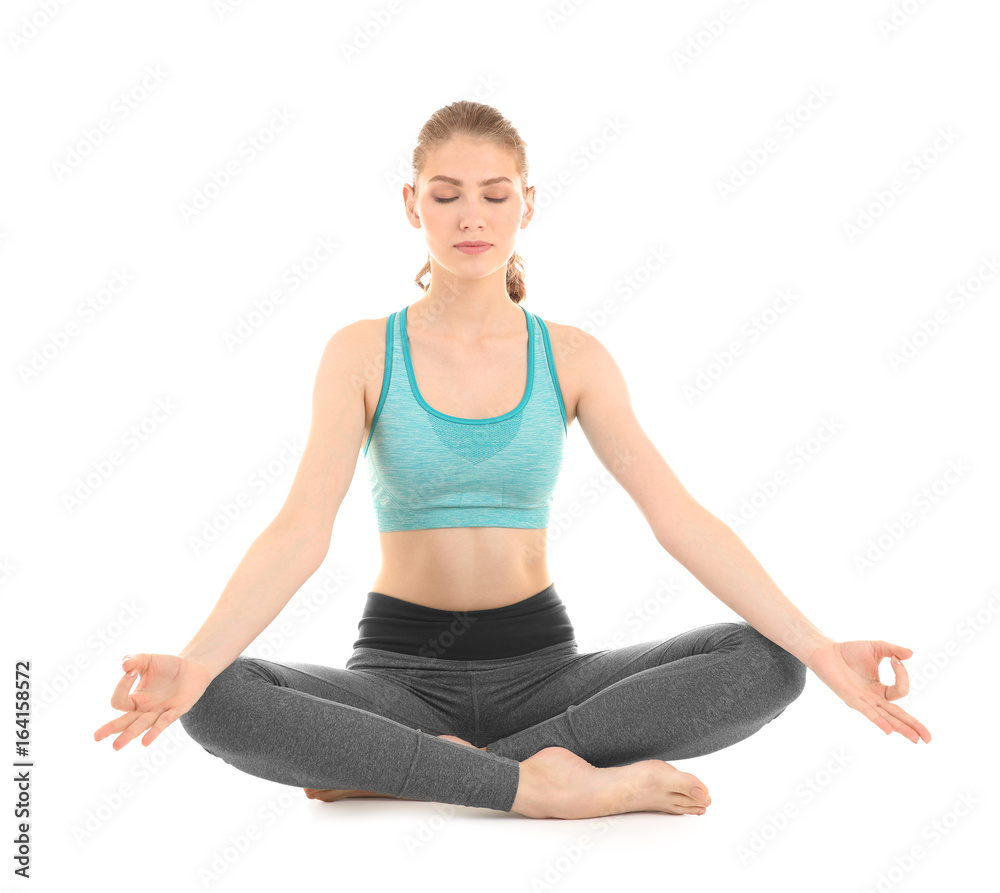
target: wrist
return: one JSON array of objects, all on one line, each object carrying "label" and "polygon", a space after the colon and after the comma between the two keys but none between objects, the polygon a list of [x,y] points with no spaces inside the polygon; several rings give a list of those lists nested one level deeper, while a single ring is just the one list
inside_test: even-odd
[{"label": "wrist", "polygon": [[811,668],[814,656],[817,652],[836,644],[835,640],[825,635],[808,623],[797,623],[789,626],[782,638],[781,646],[808,667]]},{"label": "wrist", "polygon": [[225,666],[220,666],[217,661],[213,661],[210,657],[194,652],[190,652],[183,650],[177,654],[182,659],[188,662],[196,665],[203,669],[209,676],[209,682],[217,676],[225,669]]}]

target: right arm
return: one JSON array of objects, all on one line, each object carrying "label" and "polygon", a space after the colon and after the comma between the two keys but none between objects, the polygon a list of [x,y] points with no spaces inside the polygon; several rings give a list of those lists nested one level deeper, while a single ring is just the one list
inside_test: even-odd
[{"label": "right arm", "polygon": [[322,563],[328,551],[336,514],[353,478],[365,426],[364,371],[371,358],[364,356],[361,321],[338,330],[327,342],[315,380],[312,404],[312,419],[307,442],[287,498],[277,516],[252,543],[199,631],[178,655],[135,654],[123,662],[123,672],[137,671],[141,682],[130,696],[135,677],[123,676],[112,695],[111,706],[126,713],[95,731],[95,741],[121,731],[113,746],[117,750],[149,728],[142,742],[147,747],[172,721],[190,709],[211,682],[260,634]]},{"label": "right arm", "polygon": [[232,575],[213,611],[179,656],[201,663],[214,679],[267,627],[304,583],[317,571],[328,553],[335,517],[354,475],[366,420],[360,334],[350,325],[332,335],[325,349],[314,386],[312,421],[306,446],[284,505],[269,526],[257,537]]}]

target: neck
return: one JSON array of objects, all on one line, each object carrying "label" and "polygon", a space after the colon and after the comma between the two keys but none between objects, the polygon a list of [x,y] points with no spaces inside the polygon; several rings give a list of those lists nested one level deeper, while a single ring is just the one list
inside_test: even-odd
[{"label": "neck", "polygon": [[512,329],[523,329],[523,313],[510,298],[506,290],[506,268],[501,268],[488,276],[474,280],[457,278],[442,269],[432,274],[431,284],[422,298],[410,305],[407,314],[408,322],[414,319],[414,325],[462,340],[471,341],[484,336],[508,334]]}]

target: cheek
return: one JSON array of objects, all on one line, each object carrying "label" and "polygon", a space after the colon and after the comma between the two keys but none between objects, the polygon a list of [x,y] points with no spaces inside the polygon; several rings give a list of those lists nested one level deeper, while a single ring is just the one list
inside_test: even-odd
[{"label": "cheek", "polygon": [[440,205],[432,201],[423,207],[421,214],[422,221],[431,228],[435,229],[439,228],[446,223],[448,216],[446,209],[448,205]]}]

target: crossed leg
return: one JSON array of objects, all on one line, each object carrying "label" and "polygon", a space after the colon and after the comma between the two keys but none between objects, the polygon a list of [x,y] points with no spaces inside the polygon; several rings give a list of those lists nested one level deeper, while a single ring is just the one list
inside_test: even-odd
[{"label": "crossed leg", "polygon": [[[667,640],[572,656],[556,673],[545,669],[526,703],[549,716],[477,749],[522,762],[545,748],[564,748],[596,768],[615,767],[651,760],[681,759],[711,753],[747,738],[782,712],[804,689],[806,669],[801,662],[744,622],[708,624]],[[326,800],[385,795],[363,790],[306,788],[306,796]],[[474,748],[471,742],[448,734],[441,737]]]}]

